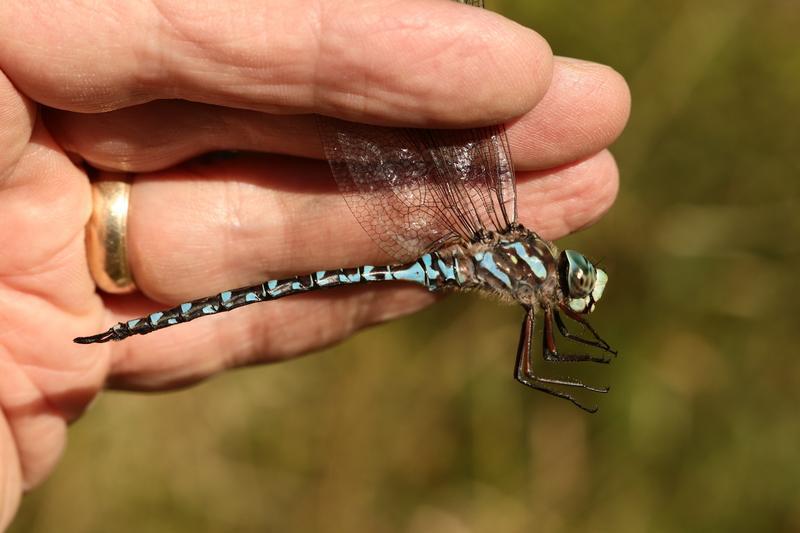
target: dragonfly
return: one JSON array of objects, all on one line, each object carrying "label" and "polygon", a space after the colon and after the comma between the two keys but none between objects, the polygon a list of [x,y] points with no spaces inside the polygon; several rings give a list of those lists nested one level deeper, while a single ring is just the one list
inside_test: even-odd
[{"label": "dragonfly", "polygon": [[[566,400],[589,413],[598,409],[577,399],[573,392],[580,390],[596,393],[608,393],[608,387],[596,387],[571,378],[544,377],[534,370],[532,351],[537,314],[542,318],[542,355],[545,361],[609,363],[617,354],[586,319],[601,298],[608,280],[608,275],[577,250],[561,250],[517,221],[515,174],[505,127],[499,125],[462,130],[394,128],[366,125],[328,117],[318,117],[317,123],[325,155],[338,186],[353,215],[369,236],[397,262],[385,265],[363,265],[270,280],[191,301],[149,315],[118,323],[100,334],[73,339],[76,343],[87,344],[121,340],[256,303],[327,288],[379,282],[417,283],[434,292],[448,290],[480,292],[522,306],[524,313],[514,369],[514,378],[532,389]],[[594,348],[594,353],[564,353],[556,345],[556,330],[563,338]],[[579,324],[582,334],[572,332],[564,318]],[[463,2],[481,6],[481,0]]]}]

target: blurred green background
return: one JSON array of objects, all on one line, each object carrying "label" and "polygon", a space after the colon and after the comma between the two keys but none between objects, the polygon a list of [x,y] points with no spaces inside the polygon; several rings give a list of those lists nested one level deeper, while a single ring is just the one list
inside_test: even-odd
[{"label": "blurred green background", "polygon": [[288,363],[230,373],[191,390],[162,395],[105,394],[71,431],[68,451],[54,476],[26,498],[11,532],[267,531],[409,533],[616,531],[800,531],[800,369],[798,304],[800,231],[798,180],[800,173],[800,3],[793,1],[494,1],[486,6],[537,30],[548,39],[557,54],[605,62],[624,74],[632,87],[634,106],[629,128],[614,148],[623,175],[618,203],[597,226],[561,242],[603,259],[612,279],[593,322],[622,354],[609,368],[590,368],[584,376],[593,383],[611,383],[613,393],[600,399],[601,411],[593,416],[516,384],[511,375],[521,313],[518,309],[459,295],[418,315],[362,333],[334,350]]}]

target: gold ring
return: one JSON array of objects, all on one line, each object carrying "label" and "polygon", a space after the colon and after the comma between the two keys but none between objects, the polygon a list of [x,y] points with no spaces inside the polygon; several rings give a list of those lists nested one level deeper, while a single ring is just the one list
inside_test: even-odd
[{"label": "gold ring", "polygon": [[93,213],[86,229],[86,243],[88,263],[91,274],[98,288],[108,293],[121,294],[133,292],[136,288],[128,261],[127,246],[127,221],[131,186],[129,182],[109,180],[92,182]]}]

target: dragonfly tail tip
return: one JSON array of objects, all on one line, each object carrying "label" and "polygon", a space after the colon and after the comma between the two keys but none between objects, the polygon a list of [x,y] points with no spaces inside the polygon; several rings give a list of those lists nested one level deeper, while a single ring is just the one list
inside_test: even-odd
[{"label": "dragonfly tail tip", "polygon": [[99,334],[83,337],[77,337],[73,339],[73,343],[82,344],[104,343],[112,340],[116,340],[116,336],[112,329],[107,331]]}]

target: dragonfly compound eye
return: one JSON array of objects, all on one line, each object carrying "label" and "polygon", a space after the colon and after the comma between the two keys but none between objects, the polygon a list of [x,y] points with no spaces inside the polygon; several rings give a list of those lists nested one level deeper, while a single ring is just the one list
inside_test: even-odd
[{"label": "dragonfly compound eye", "polygon": [[571,250],[565,250],[561,252],[558,263],[559,282],[563,293],[570,298],[584,298],[590,295],[594,289],[597,278],[596,268],[581,253]]}]

